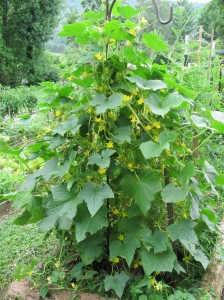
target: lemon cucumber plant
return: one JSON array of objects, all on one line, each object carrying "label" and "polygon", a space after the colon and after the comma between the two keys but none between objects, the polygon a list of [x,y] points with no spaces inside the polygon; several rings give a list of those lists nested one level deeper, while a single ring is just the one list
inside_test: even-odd
[{"label": "lemon cucumber plant", "polygon": [[[91,269],[103,273],[105,292],[114,291],[120,299],[133,273],[142,280],[140,286],[147,286],[157,290],[161,288],[154,276],[177,272],[185,272],[186,259],[187,255],[206,268],[208,264],[208,260],[200,244],[200,235],[203,230],[214,230],[216,218],[213,211],[205,207],[207,199],[216,197],[215,180],[222,184],[223,178],[207,161],[203,164],[194,162],[192,141],[195,129],[200,140],[200,130],[215,133],[212,124],[205,128],[202,117],[192,115],[196,94],[178,83],[176,77],[163,65],[152,64],[148,57],[149,53],[167,51],[167,45],[153,33],[141,34],[141,26],[145,26],[142,18],[138,25],[130,20],[141,11],[128,6],[116,5],[114,9],[115,19],[104,21],[104,13],[86,12],[81,22],[64,26],[61,36],[73,38],[76,44],[89,50],[90,55],[80,58],[82,62],[65,75],[62,82],[57,84],[46,82],[41,84],[49,95],[48,101],[41,104],[40,110],[47,112],[55,111],[55,117],[35,143],[23,151],[32,159],[41,159],[43,166],[35,172],[29,175],[19,189],[14,204],[16,208],[24,209],[22,215],[14,221],[19,226],[37,221],[41,232],[57,231],[59,238],[71,248],[78,252],[80,258],[68,276],[69,282],[74,284],[77,280],[77,270]],[[213,116],[208,116],[216,126],[216,132],[223,127],[223,115],[219,112],[213,112]],[[55,267],[61,270],[60,262]]]}]

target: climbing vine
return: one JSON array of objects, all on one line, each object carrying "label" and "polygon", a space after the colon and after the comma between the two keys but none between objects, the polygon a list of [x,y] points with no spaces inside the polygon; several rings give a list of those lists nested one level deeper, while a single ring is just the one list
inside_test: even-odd
[{"label": "climbing vine", "polygon": [[[161,290],[161,284],[155,276],[176,272],[185,272],[188,259],[198,262],[206,269],[209,260],[204,253],[200,243],[201,228],[214,231],[215,216],[212,210],[205,209],[206,197],[216,197],[216,190],[214,184],[219,175],[215,169],[207,162],[195,161],[194,153],[203,143],[200,139],[201,134],[206,131],[208,137],[214,134],[214,128],[218,131],[223,122],[223,115],[219,112],[213,112],[207,120],[193,114],[195,93],[181,85],[165,65],[153,64],[148,58],[148,53],[167,51],[167,45],[153,33],[141,34],[141,28],[145,26],[146,19],[141,18],[138,24],[130,20],[141,12],[128,6],[116,5],[114,9],[115,19],[104,21],[104,12],[86,12],[81,22],[64,26],[61,36],[73,39],[77,45],[89,49],[89,55],[80,58],[81,63],[69,71],[63,78],[63,83],[46,82],[41,84],[49,95],[48,101],[41,104],[41,110],[55,116],[33,145],[23,151],[32,158],[41,160],[43,166],[35,172],[28,175],[17,194],[14,206],[25,210],[15,223],[21,225],[37,222],[41,231],[48,233],[55,230],[61,240],[62,252],[65,245],[77,252],[79,258],[67,275],[61,268],[61,254],[54,267],[58,273],[48,273],[48,283],[55,283],[61,275],[66,276],[68,285],[74,287],[82,271],[92,269],[92,276],[100,272],[103,276],[105,292],[114,291],[120,299],[133,274],[138,275],[140,286],[155,290]],[[192,140],[194,135],[199,136],[199,147],[193,148]],[[203,121],[210,125],[205,127]]]}]

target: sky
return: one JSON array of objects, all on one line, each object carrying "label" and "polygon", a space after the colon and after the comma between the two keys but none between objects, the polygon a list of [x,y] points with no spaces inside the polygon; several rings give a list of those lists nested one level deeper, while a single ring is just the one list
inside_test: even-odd
[{"label": "sky", "polygon": [[200,3],[207,3],[211,1],[212,0],[189,0],[189,2]]}]

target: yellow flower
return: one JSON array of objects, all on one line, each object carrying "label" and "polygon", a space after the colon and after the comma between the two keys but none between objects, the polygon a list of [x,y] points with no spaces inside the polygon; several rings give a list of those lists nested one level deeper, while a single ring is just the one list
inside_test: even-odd
[{"label": "yellow flower", "polygon": [[152,286],[153,286],[158,282],[154,279],[156,278],[150,278],[149,281]]},{"label": "yellow flower", "polygon": [[72,174],[68,173],[64,176],[65,180],[69,180],[72,176]]},{"label": "yellow flower", "polygon": [[8,136],[7,135],[4,139],[5,143],[6,142],[10,141],[11,138]]},{"label": "yellow flower", "polygon": [[135,116],[133,115],[132,114],[129,118],[131,119],[130,122],[133,123],[137,122],[137,120]]},{"label": "yellow flower", "polygon": [[99,53],[95,55],[95,57],[97,60],[101,60],[103,56],[101,53]]},{"label": "yellow flower", "polygon": [[131,46],[131,43],[128,39],[126,42],[126,46],[129,47]]},{"label": "yellow flower", "polygon": [[147,113],[150,112],[150,109],[147,105],[145,108],[145,112]]},{"label": "yellow flower", "polygon": [[36,136],[37,139],[42,139],[43,137],[41,133],[38,133]]},{"label": "yellow flower", "polygon": [[67,81],[72,81],[74,78],[74,76],[71,76],[67,78],[69,80]]},{"label": "yellow flower", "polygon": [[107,148],[113,148],[113,146],[114,146],[112,141],[108,141],[110,142],[106,143]]},{"label": "yellow flower", "polygon": [[121,213],[121,214],[123,218],[128,217],[127,211],[126,213],[125,211]]},{"label": "yellow flower", "polygon": [[134,36],[136,36],[137,35],[135,30],[133,28],[129,30],[129,33]]},{"label": "yellow flower", "polygon": [[142,15],[141,20],[140,22],[145,25],[149,22],[147,21]]},{"label": "yellow flower", "polygon": [[136,102],[140,105],[142,105],[144,101],[144,98],[142,97]]},{"label": "yellow flower", "polygon": [[98,89],[99,92],[101,92],[105,89],[104,88],[103,86],[99,86]]},{"label": "yellow flower", "polygon": [[71,284],[72,288],[75,288],[76,286],[73,281]]},{"label": "yellow flower", "polygon": [[124,235],[123,234],[119,234],[118,239],[121,241],[125,240],[124,239]]},{"label": "yellow flower", "polygon": [[105,126],[101,124],[99,127],[99,131],[102,132],[105,128]]},{"label": "yellow flower", "polygon": [[119,210],[117,209],[115,209],[111,212],[115,215],[118,215],[119,214]]},{"label": "yellow flower", "polygon": [[51,283],[51,276],[48,276],[47,279],[48,282]]},{"label": "yellow flower", "polygon": [[109,41],[111,43],[115,42],[116,40],[112,38],[110,38]]},{"label": "yellow flower", "polygon": [[125,95],[124,98],[125,101],[128,102],[132,100],[132,95]]},{"label": "yellow flower", "polygon": [[187,219],[188,217],[188,215],[185,211],[182,216],[183,216],[183,218]]},{"label": "yellow flower", "polygon": [[133,164],[131,163],[128,164],[128,169],[132,169],[133,168]]},{"label": "yellow flower", "polygon": [[186,262],[187,263],[191,261],[192,261],[192,257],[188,256],[185,256],[182,260]]},{"label": "yellow flower", "polygon": [[98,171],[99,174],[102,175],[106,173],[107,169],[103,168],[99,168]]},{"label": "yellow flower", "polygon": [[109,73],[109,69],[110,68],[106,67],[105,66],[104,71],[107,75]]},{"label": "yellow flower", "polygon": [[117,264],[118,263],[120,262],[120,258],[119,257],[115,257],[117,258],[114,258],[113,263]]},{"label": "yellow flower", "polygon": [[86,150],[85,150],[84,154],[83,152],[84,156],[87,156],[88,155],[90,151],[88,149]]},{"label": "yellow flower", "polygon": [[161,128],[161,123],[159,122],[155,122],[154,121],[153,126],[158,129]]},{"label": "yellow flower", "polygon": [[96,117],[94,120],[95,122],[100,123],[102,122],[102,119],[100,117]]},{"label": "yellow flower", "polygon": [[158,136],[155,136],[154,139],[155,142],[158,142],[159,141]]},{"label": "yellow flower", "polygon": [[135,268],[133,269],[137,269],[139,266],[139,264],[138,263],[134,263],[133,267]]},{"label": "yellow flower", "polygon": [[61,110],[57,110],[55,113],[55,114],[57,117],[61,115],[62,113],[62,111]]},{"label": "yellow flower", "polygon": [[33,273],[33,271],[28,271],[30,272],[26,272],[27,276],[31,277]]},{"label": "yellow flower", "polygon": [[148,131],[150,131],[152,128],[152,126],[148,125],[144,128]]},{"label": "yellow flower", "polygon": [[181,143],[182,148],[183,147],[186,147],[186,144],[185,143]]},{"label": "yellow flower", "polygon": [[109,112],[108,113],[108,117],[112,119],[112,120],[116,120],[116,117],[113,113]]},{"label": "yellow flower", "polygon": [[92,112],[92,108],[91,107],[87,109],[87,113],[91,113]]},{"label": "yellow flower", "polygon": [[168,149],[166,149],[165,152],[168,156],[171,155],[171,151]]},{"label": "yellow flower", "polygon": [[159,282],[153,287],[158,291],[162,290],[162,286],[161,282]]}]

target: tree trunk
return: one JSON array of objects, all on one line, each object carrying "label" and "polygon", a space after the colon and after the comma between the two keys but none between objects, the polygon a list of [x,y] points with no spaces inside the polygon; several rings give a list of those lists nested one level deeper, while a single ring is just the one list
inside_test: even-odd
[{"label": "tree trunk", "polygon": [[8,47],[9,43],[9,39],[8,24],[8,8],[9,10],[8,4],[8,0],[3,0],[2,3],[2,15],[3,31],[3,39],[5,42],[6,47]]}]

